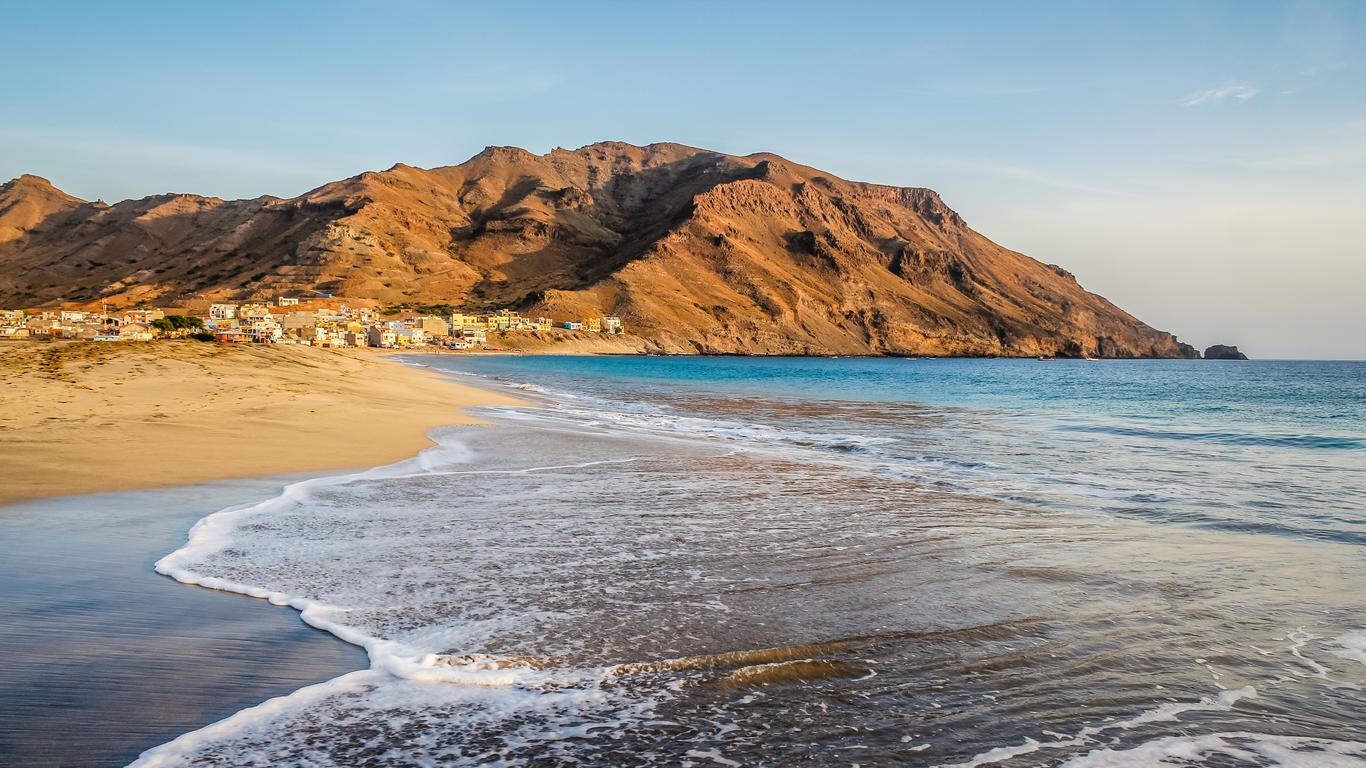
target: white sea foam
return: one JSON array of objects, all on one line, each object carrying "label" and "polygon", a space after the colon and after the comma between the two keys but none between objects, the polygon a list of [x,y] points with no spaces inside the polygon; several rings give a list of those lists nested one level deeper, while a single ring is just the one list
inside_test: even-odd
[{"label": "white sea foam", "polygon": [[[288,695],[274,698],[255,706],[244,709],[225,719],[183,735],[169,742],[145,751],[127,768],[157,768],[181,765],[210,746],[227,739],[246,737],[295,715],[331,696],[361,690],[366,684],[375,682],[379,676],[371,670],[361,670],[322,683],[300,689]],[[251,759],[243,759],[243,763],[249,763]]]},{"label": "white sea foam", "polygon": [[[687,416],[648,406],[630,407],[524,389],[547,397],[542,409],[499,409],[505,425],[441,431],[437,446],[408,461],[359,473],[292,484],[271,500],[214,514],[195,527],[186,546],[157,563],[157,570],[185,582],[252,595],[299,609],[304,620],[368,650],[371,668],[257,707],[146,753],[140,765],[457,764],[572,761],[600,765],[753,762],[778,723],[823,721],[831,761],[848,723],[875,722],[886,710],[878,690],[932,690],[987,683],[1000,660],[1024,678],[1043,674],[1051,691],[1072,683],[1052,654],[1029,656],[1028,644],[972,636],[943,641],[878,637],[908,627],[965,628],[1046,615],[1054,651],[1074,642],[1072,661],[1108,656],[1108,629],[1136,619],[1124,613],[1145,585],[1125,573],[1089,580],[1109,565],[1049,554],[1085,535],[1088,523],[1064,515],[930,493],[885,470],[893,439]],[[766,687],[764,697],[733,689],[732,670],[665,663],[749,649],[856,636],[872,645],[863,659],[903,643],[914,650],[863,674],[823,678],[839,695]],[[1018,743],[1032,725],[1015,719],[1001,745],[962,764],[978,766],[1090,754],[1201,722],[1186,712],[1227,713],[1259,692],[1251,685],[1184,702],[1162,702],[1129,716]],[[924,456],[925,472],[955,477],[979,491],[996,468]],[[918,703],[952,729],[975,716],[937,695]],[[1026,567],[1066,578],[1016,578],[1010,570]],[[1086,623],[1116,605],[1127,607],[1102,625]],[[945,747],[927,734],[917,753]],[[747,737],[750,751],[729,753],[730,744]],[[817,653],[792,655],[818,667]]]},{"label": "white sea foam", "polygon": [[[332,605],[323,600],[219,576],[208,575],[197,570],[206,559],[230,550],[240,541],[242,530],[261,517],[278,517],[288,510],[315,502],[329,489],[427,476],[457,474],[472,455],[467,445],[446,432],[435,433],[437,444],[404,461],[351,474],[310,479],[286,485],[277,496],[262,502],[230,508],[204,518],[191,529],[188,544],[157,561],[154,569],[183,583],[265,599],[275,605],[296,608],[305,622],[367,650],[372,668],[401,678],[431,682],[445,682],[484,687],[545,684],[546,674],[526,667],[489,664],[477,660],[456,664],[419,643],[394,641],[363,631],[348,621],[353,607]],[[626,458],[484,471],[491,474],[524,473],[582,468],[631,460]],[[429,642],[443,639],[430,632],[419,639]],[[582,676],[558,681],[579,682]]]},{"label": "white sea foam", "polygon": [[678,415],[651,409],[624,410],[595,403],[582,407],[561,402],[543,410],[512,412],[514,418],[541,423],[556,421],[581,429],[586,425],[641,436],[692,439],[705,442],[722,442],[746,449],[761,451],[788,448],[802,448],[844,452],[857,452],[897,442],[896,438],[845,433],[812,432],[742,421]]},{"label": "white sea foam", "polygon": [[1366,765],[1366,743],[1317,738],[1281,736],[1254,733],[1235,732],[1190,736],[1174,736],[1158,738],[1133,747],[1097,749],[1062,763],[1064,768],[1149,768],[1153,766],[1200,766],[1205,765],[1292,768],[1361,768]]},{"label": "white sea foam", "polygon": [[1239,700],[1257,697],[1257,691],[1252,685],[1235,690],[1223,691],[1216,695],[1189,702],[1166,702],[1128,718],[1082,729],[1075,735],[1042,742],[1034,739],[1027,739],[1021,744],[994,748],[950,768],[974,768],[1008,761],[1016,757],[1045,749],[1056,750],[1077,747],[1090,743],[1103,734],[1117,730],[1129,730],[1156,723],[1177,721],[1180,715],[1190,712],[1215,711],[1230,711]]},{"label": "white sea foam", "polygon": [[1202,698],[1195,702],[1170,702],[1159,705],[1128,719],[1082,729],[1078,734],[1079,738],[1087,738],[1116,729],[1131,729],[1157,722],[1168,722],[1177,720],[1179,715],[1190,712],[1211,711],[1230,711],[1239,700],[1257,698],[1257,690],[1252,686],[1245,686],[1239,689],[1222,691],[1215,696]]},{"label": "white sea foam", "polygon": [[[549,464],[510,461],[497,467],[470,467],[473,451],[445,429],[434,434],[437,445],[406,461],[361,472],[292,483],[270,500],[216,512],[195,525],[185,546],[158,561],[155,569],[182,582],[256,597],[297,609],[305,622],[367,650],[372,668],[268,702],[145,753],[138,766],[181,765],[189,759],[225,755],[235,766],[306,762],[307,739],[280,738],[280,729],[297,720],[313,721],[326,711],[330,723],[380,728],[379,724],[354,720],[356,712],[387,712],[388,725],[399,731],[435,717],[446,735],[423,747],[406,742],[403,748],[464,763],[485,762],[459,753],[465,744],[494,739],[500,755],[581,736],[585,730],[643,720],[659,700],[672,694],[668,687],[639,688],[626,695],[605,664],[570,664],[516,654],[489,654],[481,650],[542,635],[541,629],[583,612],[573,601],[537,598],[536,583],[551,572],[534,558],[519,564],[515,551],[526,541],[506,537],[462,512],[469,507],[448,494],[477,482],[494,489],[507,486],[506,477],[556,473],[582,478],[585,470],[635,461],[629,454]],[[649,568],[649,553],[631,552],[628,560]],[[477,579],[484,567],[500,574],[484,583]],[[425,488],[418,497],[400,499],[409,488]],[[589,637],[559,644],[566,651]],[[556,545],[554,531],[541,546]]]},{"label": "white sea foam", "polygon": [[[394,765],[482,765],[492,763],[518,764],[515,754],[551,755],[598,730],[621,728],[646,720],[656,702],[647,697],[626,697],[595,687],[542,691],[510,687],[493,688],[443,685],[394,678],[375,670],[362,670],[273,699],[142,753],[129,768],[168,768],[193,764],[250,766],[375,764]],[[325,723],[335,743],[309,737]]]},{"label": "white sea foam", "polygon": [[642,402],[628,403],[550,389],[538,384],[523,382],[503,382],[504,387],[545,396],[547,401],[530,410],[499,408],[500,414],[534,422],[561,421],[575,427],[600,426],[633,434],[660,437],[680,437],[711,441],[727,441],[758,449],[786,446],[831,449],[840,451],[859,450],[897,442],[897,438],[846,433],[812,432],[743,421],[684,415]]},{"label": "white sea foam", "polygon": [[[739,458],[728,448],[665,449],[629,440],[504,427],[474,427],[434,434],[439,445],[406,462],[358,473],[291,484],[267,502],[217,512],[196,525],[186,546],[162,559],[156,569],[183,582],[260,597],[298,609],[305,621],[367,649],[372,669],[242,714],[148,754],[146,765],[175,764],[217,755],[236,765],[307,762],[319,759],[311,723],[325,723],[332,740],[356,749],[355,733],[377,728],[417,758],[438,761],[475,743],[492,753],[460,753],[457,763],[511,758],[522,749],[544,757],[548,743],[594,741],[591,750],[611,749],[616,740],[565,736],[609,727],[624,732],[645,727],[655,708],[708,677],[705,671],[613,674],[621,662],[721,653],[782,642],[792,636],[773,615],[772,596],[809,578],[787,556],[800,551],[813,569],[821,559],[837,570],[861,567],[863,547],[881,551],[886,537],[908,526],[904,484],[893,484],[854,511],[838,497],[806,494],[805,488],[827,487],[836,468],[817,469],[781,480],[762,462]],[[819,639],[876,620],[879,607],[835,589],[808,593],[799,605],[784,605],[782,619],[803,621]],[[442,733],[426,746],[411,744],[408,728]],[[955,537],[963,546],[994,531],[963,528]],[[737,726],[723,721],[710,724],[717,734],[731,733]]]},{"label": "white sea foam", "polygon": [[1121,475],[1099,476],[1055,466],[1041,472],[1022,472],[981,460],[979,453],[970,459],[911,454],[897,448],[902,439],[885,435],[813,431],[742,420],[681,414],[672,406],[570,393],[537,384],[482,377],[503,387],[543,396],[534,409],[497,409],[501,415],[540,425],[557,424],[571,430],[600,429],[607,433],[727,443],[739,450],[775,454],[793,450],[802,461],[849,463],[861,462],[867,469],[939,489],[1036,507],[1093,508],[1096,502],[1121,506],[1162,504],[1188,495],[1184,489],[1169,483],[1156,485]]},{"label": "white sea foam", "polygon": [[[975,756],[964,762],[955,764],[947,768],[977,768],[1006,761],[1024,755],[1034,753],[1040,749],[1042,743],[1033,739],[1026,739],[1022,744],[997,747]],[[1052,742],[1049,746],[1059,746],[1060,742]]]},{"label": "white sea foam", "polygon": [[1366,629],[1341,634],[1333,640],[1339,647],[1331,651],[1334,655],[1366,665]]},{"label": "white sea foam", "polygon": [[[1303,627],[1299,627],[1286,637],[1291,643],[1286,649],[1306,667],[1311,671],[1312,676],[1323,679],[1328,677],[1332,670],[1311,658],[1304,655],[1301,649],[1311,641],[1322,639],[1318,636],[1308,633]],[[1293,674],[1303,677],[1306,673],[1296,670]]]},{"label": "white sea foam", "polygon": [[1166,503],[1187,495],[1186,491],[1169,483],[1158,486],[1114,476],[1103,477],[1054,466],[1045,472],[1031,473],[1010,470],[978,458],[966,459],[929,455],[918,456],[894,449],[901,439],[889,436],[841,432],[818,432],[741,420],[681,414],[671,408],[639,402],[626,403],[582,394],[571,394],[528,383],[504,381],[503,386],[544,395],[547,399],[533,410],[498,409],[503,415],[537,424],[558,423],[572,429],[594,428],[633,435],[727,443],[747,451],[774,453],[794,450],[805,461],[860,462],[868,469],[921,484],[932,484],[947,490],[1032,506],[1068,504],[1073,498],[1085,501],[1077,506],[1090,507],[1094,501],[1121,505]]}]

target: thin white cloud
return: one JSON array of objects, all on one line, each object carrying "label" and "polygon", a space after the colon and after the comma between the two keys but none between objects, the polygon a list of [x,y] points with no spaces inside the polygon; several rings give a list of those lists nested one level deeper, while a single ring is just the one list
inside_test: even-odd
[{"label": "thin white cloud", "polygon": [[1031,185],[1049,187],[1096,195],[1110,196],[1120,194],[1117,190],[1105,188],[1043,172],[1032,168],[982,159],[945,156],[935,158],[942,164],[950,167],[963,169]]},{"label": "thin white cloud", "polygon": [[1195,107],[1207,104],[1217,104],[1227,100],[1246,101],[1255,97],[1260,93],[1259,89],[1253,86],[1244,84],[1228,84],[1220,87],[1196,91],[1179,100],[1181,104],[1188,107]]}]

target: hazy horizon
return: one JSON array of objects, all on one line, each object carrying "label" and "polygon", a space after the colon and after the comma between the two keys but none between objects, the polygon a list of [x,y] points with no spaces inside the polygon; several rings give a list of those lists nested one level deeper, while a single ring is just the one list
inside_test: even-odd
[{"label": "hazy horizon", "polygon": [[1366,304],[1357,295],[1366,281],[1366,61],[1366,6],[1326,3],[1174,3],[1134,8],[984,6],[971,9],[867,5],[835,13],[816,5],[531,7],[520,14],[414,2],[387,13],[355,5],[189,7],[148,3],[125,9],[58,4],[19,8],[1,37],[13,63],[0,77],[9,118],[0,130],[0,178],[31,172],[82,198],[112,201],[173,191],[226,197],[293,196],[330,181],[401,162],[426,167],[461,163],[486,145],[516,145],[538,153],[605,140],[672,141],[740,155],[767,150],[850,179],[934,189],[977,230],[1007,247],[1067,268],[1087,287],[1152,325],[1195,345],[1236,344],[1255,358],[1366,358]]}]

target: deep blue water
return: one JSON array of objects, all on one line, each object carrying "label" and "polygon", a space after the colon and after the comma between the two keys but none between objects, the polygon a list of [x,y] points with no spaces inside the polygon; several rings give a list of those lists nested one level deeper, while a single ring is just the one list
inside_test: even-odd
[{"label": "deep blue water", "polygon": [[720,431],[729,439],[773,438],[766,433],[746,434],[744,425],[783,430],[783,434],[846,435],[853,439],[828,445],[831,450],[857,449],[864,459],[885,462],[885,469],[948,488],[1047,506],[1143,518],[1160,522],[1366,544],[1366,363],[1337,361],[1060,361],[955,359],[548,356],[424,357],[423,363],[571,396],[584,408],[641,419],[639,426]]}]

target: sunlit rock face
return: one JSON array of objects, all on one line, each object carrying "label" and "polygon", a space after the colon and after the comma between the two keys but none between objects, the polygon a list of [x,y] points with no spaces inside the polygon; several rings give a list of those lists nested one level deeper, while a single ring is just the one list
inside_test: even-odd
[{"label": "sunlit rock face", "polygon": [[635,145],[608,142],[538,155],[517,148],[490,147],[462,164],[426,170],[402,165],[328,184],[296,198],[227,201],[191,195],[161,195],[109,205],[78,200],[29,175],[0,188],[0,305],[70,302],[157,303],[324,293],[382,304],[443,304],[481,310],[507,306],[558,318],[620,315],[633,338],[630,350],[680,353],[973,355],[1139,357],[1198,357],[1198,352],[1082,288],[1068,271],[1001,247],[976,232],[933,191],[853,182],[764,153],[740,157],[673,144]]}]

